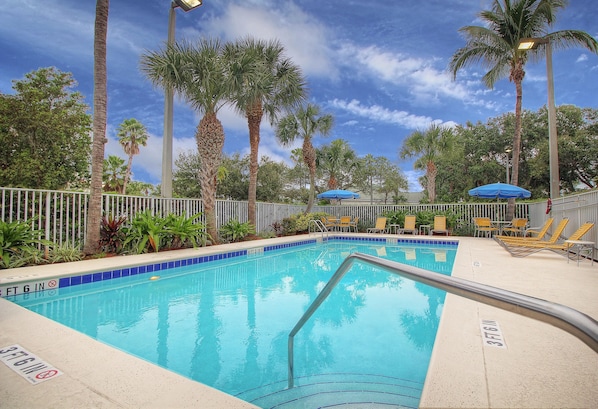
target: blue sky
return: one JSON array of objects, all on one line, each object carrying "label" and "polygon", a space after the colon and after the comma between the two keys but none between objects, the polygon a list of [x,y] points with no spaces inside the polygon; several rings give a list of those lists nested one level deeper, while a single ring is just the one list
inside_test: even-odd
[{"label": "blue sky", "polygon": [[[301,67],[308,81],[310,101],[335,117],[335,126],[329,138],[316,137],[316,147],[339,138],[347,140],[358,155],[384,156],[398,165],[410,182],[410,191],[421,191],[412,161],[401,160],[398,155],[403,140],[416,130],[426,129],[432,122],[449,125],[480,121],[514,110],[514,85],[504,78],[490,91],[479,81],[484,73],[482,66],[467,68],[454,82],[446,70],[451,55],[466,43],[457,31],[461,26],[482,24],[476,18],[478,12],[489,7],[489,0],[431,0],[424,2],[400,0],[373,0],[366,2],[347,0],[305,0],[298,2],[279,0],[205,0],[202,7],[187,13],[176,9],[176,38],[191,40],[206,36],[232,40],[248,35],[265,39],[278,38],[294,62]],[[166,0],[112,0],[110,5],[108,43],[108,139],[105,152],[126,158],[116,139],[116,128],[126,118],[136,118],[146,126],[150,135],[149,143],[133,161],[134,179],[156,184],[160,182],[164,100],[162,91],[152,87],[139,71],[139,57],[146,50],[157,50],[166,40],[170,2]],[[95,0],[3,0],[0,4],[0,93],[13,93],[11,81],[22,79],[27,72],[49,66],[72,73],[89,106],[93,102],[93,36]],[[553,51],[556,105],[569,104],[598,109],[598,57],[581,48]],[[553,30],[579,28],[598,38],[598,8],[593,0],[571,0],[569,6],[559,14]],[[174,154],[196,149],[194,135],[200,116],[180,101],[176,101],[174,116]],[[546,103],[546,61],[527,64],[523,92],[523,107],[535,111]],[[218,114],[225,128],[227,153],[248,153],[248,134],[246,120],[227,108]],[[290,148],[278,145],[268,121],[263,121],[261,134],[260,154],[289,164]]]}]

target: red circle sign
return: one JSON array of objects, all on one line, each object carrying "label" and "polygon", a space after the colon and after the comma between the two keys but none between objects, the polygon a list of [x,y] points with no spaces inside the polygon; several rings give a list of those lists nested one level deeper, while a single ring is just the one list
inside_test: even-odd
[{"label": "red circle sign", "polygon": [[41,372],[36,375],[35,378],[40,379],[46,379],[51,377],[57,374],[59,372],[56,370],[50,370],[42,372]]},{"label": "red circle sign", "polygon": [[50,287],[51,288],[56,286],[57,285],[57,281],[55,280],[51,280],[49,281],[48,282],[48,287]]}]

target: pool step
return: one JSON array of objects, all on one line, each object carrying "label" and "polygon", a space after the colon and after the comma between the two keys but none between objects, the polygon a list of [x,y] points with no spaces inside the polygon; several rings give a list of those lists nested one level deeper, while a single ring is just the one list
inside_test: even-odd
[{"label": "pool step", "polygon": [[366,374],[341,374],[335,373],[296,378],[294,388],[288,390],[286,380],[267,385],[238,394],[237,397],[262,408],[281,409],[326,408],[330,407],[354,409],[363,408],[417,408],[422,391],[423,385],[412,381],[391,377]]}]

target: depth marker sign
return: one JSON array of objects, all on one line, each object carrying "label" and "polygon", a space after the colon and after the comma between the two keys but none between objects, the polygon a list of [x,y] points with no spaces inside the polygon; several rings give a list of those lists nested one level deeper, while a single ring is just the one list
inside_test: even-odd
[{"label": "depth marker sign", "polygon": [[45,362],[35,355],[29,352],[17,344],[9,346],[0,349],[0,360],[11,369],[26,379],[32,384],[37,384],[54,378],[63,374],[63,372]]}]

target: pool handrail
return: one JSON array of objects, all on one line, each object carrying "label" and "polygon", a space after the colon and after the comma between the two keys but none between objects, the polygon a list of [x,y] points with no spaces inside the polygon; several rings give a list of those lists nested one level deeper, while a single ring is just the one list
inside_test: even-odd
[{"label": "pool handrail", "polygon": [[334,274],[291,331],[288,340],[288,388],[294,388],[294,353],[293,349],[294,337],[327,297],[334,288],[357,260],[374,265],[394,274],[428,285],[462,297],[476,301],[546,323],[566,331],[575,336],[598,353],[598,322],[591,317],[570,307],[476,282],[437,273],[366,254],[355,252],[346,257]]},{"label": "pool handrail", "polygon": [[[325,234],[328,237],[329,232],[325,225],[323,224],[321,220],[315,219],[313,219],[308,222],[308,234],[312,233],[311,227],[312,225],[316,227],[322,233],[322,237],[323,239]],[[318,233],[315,230],[314,233]]]}]

